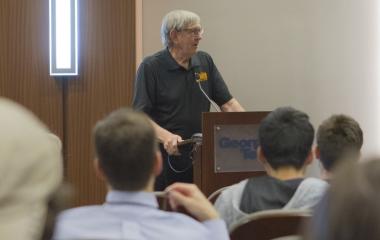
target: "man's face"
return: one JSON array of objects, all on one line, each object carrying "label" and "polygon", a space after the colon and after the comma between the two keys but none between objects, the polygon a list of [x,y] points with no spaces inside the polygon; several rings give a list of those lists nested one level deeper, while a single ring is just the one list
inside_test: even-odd
[{"label": "man's face", "polygon": [[174,44],[174,47],[178,48],[182,53],[190,57],[196,52],[200,41],[202,38],[203,30],[200,24],[199,23],[197,24],[189,25],[189,26],[181,30],[176,32],[176,35],[173,40]]}]

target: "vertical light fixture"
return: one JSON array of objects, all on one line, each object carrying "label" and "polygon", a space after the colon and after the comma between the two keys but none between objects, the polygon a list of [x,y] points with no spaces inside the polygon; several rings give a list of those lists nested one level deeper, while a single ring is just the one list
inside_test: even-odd
[{"label": "vertical light fixture", "polygon": [[61,76],[78,75],[78,25],[77,10],[78,12],[77,0],[49,0],[49,18],[50,62],[50,75],[57,76]]}]

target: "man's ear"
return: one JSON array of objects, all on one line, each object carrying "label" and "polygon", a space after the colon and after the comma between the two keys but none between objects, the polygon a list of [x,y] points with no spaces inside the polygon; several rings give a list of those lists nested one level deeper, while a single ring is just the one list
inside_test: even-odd
[{"label": "man's ear", "polygon": [[96,176],[103,181],[107,182],[106,176],[105,175],[101,167],[98,159],[96,158],[94,161],[94,167]]},{"label": "man's ear", "polygon": [[267,165],[267,162],[262,150],[263,149],[259,146],[258,145],[257,152],[257,158],[260,163],[265,166]]},{"label": "man's ear", "polygon": [[162,170],[162,163],[163,165],[162,160],[163,162],[162,157],[162,156],[160,151],[156,151],[155,155],[155,159],[154,163],[153,172],[154,176],[156,176],[160,175],[160,174]]},{"label": "man's ear", "polygon": [[311,149],[308,154],[305,161],[304,166],[310,165],[313,161],[314,159],[314,153],[313,149]]},{"label": "man's ear", "polygon": [[171,29],[173,30],[170,30],[169,35],[170,40],[174,43],[177,42],[178,34],[178,33],[175,29]]}]

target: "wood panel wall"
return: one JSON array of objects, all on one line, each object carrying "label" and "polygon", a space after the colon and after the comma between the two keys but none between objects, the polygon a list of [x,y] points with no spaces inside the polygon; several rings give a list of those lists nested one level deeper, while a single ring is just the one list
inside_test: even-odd
[{"label": "wood panel wall", "polygon": [[135,72],[135,0],[79,0],[79,76],[61,79],[49,77],[48,12],[48,0],[0,0],[0,95],[7,97],[21,103],[30,109],[38,116],[64,141],[65,173],[68,181],[72,183],[76,191],[75,201],[74,205],[94,204],[103,202],[106,191],[104,184],[95,177],[92,165],[94,157],[94,152],[91,133],[95,122],[110,112],[122,106],[128,106],[131,102]]},{"label": "wood panel wall", "polygon": [[134,1],[128,0],[80,0],[80,7],[80,59],[80,78],[68,82],[67,95],[67,106],[66,125],[68,146],[67,151],[67,157],[68,179],[74,183],[80,196],[75,203],[80,205],[104,201],[105,187],[94,175],[93,167],[94,151],[91,136],[93,127],[97,120],[103,117],[113,110],[130,104],[132,97],[133,81],[135,74],[135,37],[134,32],[135,26]]},{"label": "wood panel wall", "polygon": [[6,97],[18,102],[30,109],[46,123],[54,133],[61,137],[63,136],[63,128],[62,121],[63,117],[62,108],[62,100],[63,94],[61,84],[49,76],[49,46],[48,29],[49,23],[48,0],[0,0],[0,96]]}]

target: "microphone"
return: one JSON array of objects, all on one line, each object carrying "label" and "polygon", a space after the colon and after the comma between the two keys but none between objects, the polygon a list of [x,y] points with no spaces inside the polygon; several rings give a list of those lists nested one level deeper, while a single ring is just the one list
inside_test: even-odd
[{"label": "microphone", "polygon": [[221,111],[218,105],[212,100],[209,97],[202,87],[201,84],[202,81],[206,81],[207,79],[207,74],[208,73],[204,72],[195,71],[194,76],[195,74],[195,79],[198,84],[199,88],[208,101],[210,102],[216,112],[221,112]]}]

